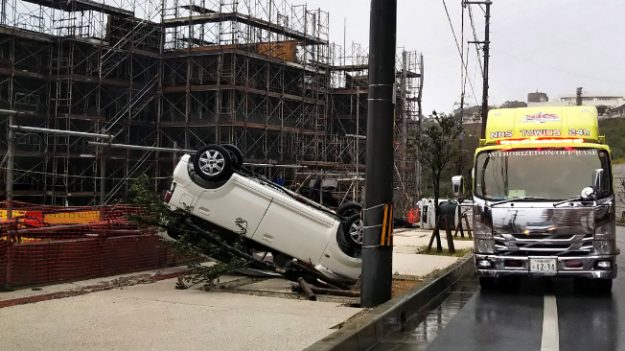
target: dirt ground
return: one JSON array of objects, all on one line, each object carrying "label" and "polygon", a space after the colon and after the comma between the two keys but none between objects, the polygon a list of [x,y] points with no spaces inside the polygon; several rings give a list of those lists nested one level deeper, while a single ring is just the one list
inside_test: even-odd
[{"label": "dirt ground", "polygon": [[421,283],[419,280],[411,280],[397,279],[393,279],[392,286],[392,297],[395,297],[400,296],[404,294],[408,291],[412,289],[416,286]]}]

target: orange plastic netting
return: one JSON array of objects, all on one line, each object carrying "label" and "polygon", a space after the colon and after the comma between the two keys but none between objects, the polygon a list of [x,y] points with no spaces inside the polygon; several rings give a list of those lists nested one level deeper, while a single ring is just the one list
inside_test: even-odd
[{"label": "orange plastic netting", "polygon": [[79,207],[45,206],[14,201],[10,217],[5,202],[0,202],[0,287],[10,287],[24,285],[34,285],[98,277],[156,268],[173,264],[176,259],[165,243],[161,241],[155,229],[143,228],[129,220],[128,216],[140,214],[141,208],[126,205]]}]

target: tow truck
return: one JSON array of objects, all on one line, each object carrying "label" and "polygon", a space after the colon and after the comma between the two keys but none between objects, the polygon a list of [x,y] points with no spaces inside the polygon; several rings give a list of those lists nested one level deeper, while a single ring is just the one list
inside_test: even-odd
[{"label": "tow truck", "polygon": [[[609,292],[617,272],[616,256],[620,253],[615,240],[615,201],[610,153],[604,137],[599,135],[597,109],[591,106],[564,106],[560,107],[537,107],[491,110],[488,115],[485,139],[480,140],[480,147],[476,149],[473,167],[473,209],[474,245],[476,272],[483,290],[498,287],[501,278],[527,276],[550,277],[571,277],[583,287],[589,287],[594,291]],[[461,189],[462,177],[456,176],[451,179],[455,189]]]}]

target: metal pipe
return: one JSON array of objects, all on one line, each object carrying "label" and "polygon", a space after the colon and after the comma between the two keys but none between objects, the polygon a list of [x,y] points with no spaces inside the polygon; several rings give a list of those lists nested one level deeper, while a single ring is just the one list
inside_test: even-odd
[{"label": "metal pipe", "polygon": [[161,147],[145,146],[125,144],[113,143],[106,143],[102,142],[88,141],[88,144],[107,147],[133,150],[152,151],[156,151],[178,153],[180,152],[185,153],[195,153],[196,150],[185,149],[171,148]]},{"label": "metal pipe", "polygon": [[315,301],[316,301],[316,296],[313,292],[310,285],[301,277],[300,276],[297,280],[297,281],[301,290],[308,300]]},{"label": "metal pipe", "polygon": [[[15,142],[15,138],[14,131],[12,127],[14,122],[14,114],[9,114],[8,118],[7,143],[8,141],[7,160],[6,187],[5,188],[7,211],[7,220],[9,224],[9,228],[11,228],[12,228],[11,222],[12,218],[13,200],[13,180],[14,164]],[[10,229],[9,232],[9,239],[11,239],[11,229]]]},{"label": "metal pipe", "polygon": [[94,138],[113,139],[114,135],[83,132],[56,129],[33,127],[29,126],[11,125],[9,128],[13,130],[31,132],[38,132],[50,134],[66,135],[71,136],[89,137]]}]

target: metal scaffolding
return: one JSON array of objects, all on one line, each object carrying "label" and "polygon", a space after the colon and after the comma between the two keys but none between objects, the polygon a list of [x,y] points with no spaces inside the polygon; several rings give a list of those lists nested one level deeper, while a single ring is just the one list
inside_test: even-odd
[{"label": "metal scaffolding", "polygon": [[[17,117],[16,123],[24,126],[114,135],[113,143],[140,146],[136,148],[108,147],[75,134],[57,134],[16,131],[14,194],[19,199],[49,204],[95,204],[127,200],[131,180],[142,174],[149,174],[161,188],[165,186],[176,162],[168,150],[195,149],[210,143],[232,143],[242,149],[248,162],[269,177],[280,177],[290,182],[304,182],[320,174],[335,181],[342,199],[359,199],[364,173],[364,141],[367,110],[367,51],[355,44],[345,48],[329,43],[329,13],[302,5],[292,5],[282,0],[0,0],[0,108],[30,113]],[[406,140],[419,117],[415,105],[421,89],[419,59],[415,52],[399,58],[396,126],[407,120],[407,127],[398,131]],[[414,178],[405,148],[399,147],[398,179],[408,194]],[[0,162],[6,153],[7,141],[0,138]],[[7,122],[2,119],[0,126],[5,131]]]}]

